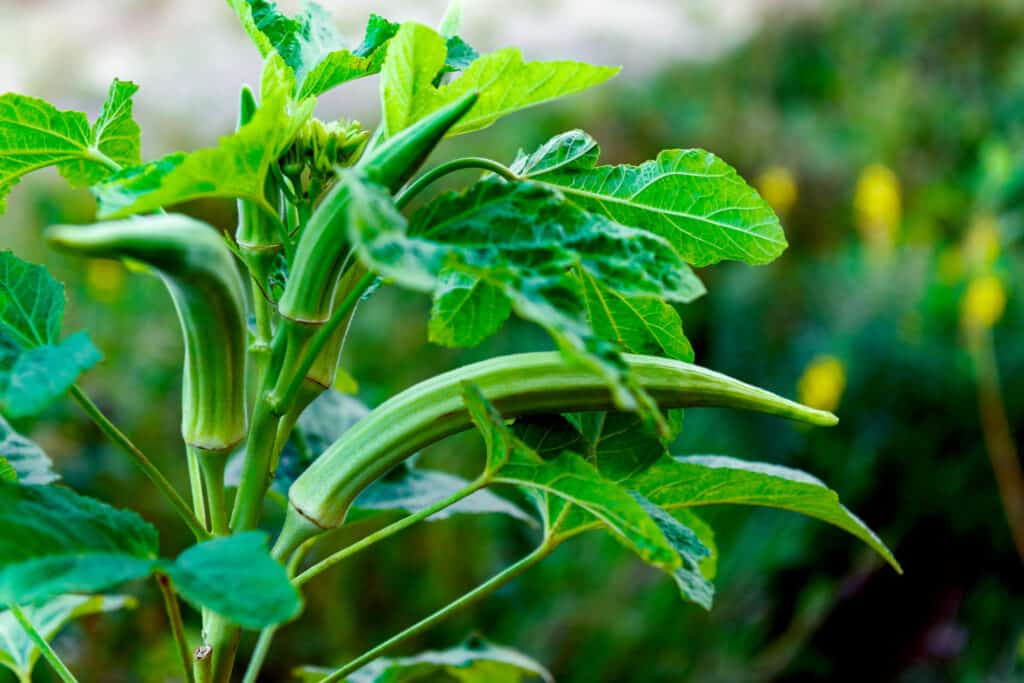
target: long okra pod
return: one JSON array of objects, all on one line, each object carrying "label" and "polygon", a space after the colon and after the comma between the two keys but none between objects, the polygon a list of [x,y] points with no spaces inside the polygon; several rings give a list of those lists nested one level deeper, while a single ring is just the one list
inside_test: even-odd
[{"label": "long okra pod", "polygon": [[184,367],[182,434],[189,445],[206,452],[225,453],[242,440],[246,433],[246,401],[245,388],[246,334],[243,284],[230,250],[213,227],[182,215],[171,214],[130,219],[84,226],[54,226],[47,230],[46,237],[55,245],[90,256],[131,259],[148,265],[161,277],[172,297],[183,331],[185,352]]},{"label": "long okra pod", "polygon": [[[346,432],[291,485],[287,543],[298,541],[342,524],[350,506],[362,490],[415,452],[445,437],[469,428],[472,424],[461,394],[464,382],[477,384],[486,396],[506,418],[535,413],[616,409],[611,393],[600,376],[568,362],[556,351],[505,356],[466,366],[420,383],[391,398]],[[714,406],[738,408],[777,415],[818,425],[833,425],[837,419],[832,414],[810,408],[726,376],[692,364],[650,356],[625,355],[636,380],[664,408]]]}]

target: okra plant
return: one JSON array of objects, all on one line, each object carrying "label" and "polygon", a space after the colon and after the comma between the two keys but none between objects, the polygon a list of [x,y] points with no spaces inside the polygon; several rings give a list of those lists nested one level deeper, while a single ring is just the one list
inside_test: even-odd
[{"label": "okra plant", "polygon": [[[336,564],[416,523],[459,513],[501,513],[537,525],[537,549],[458,599],[342,667],[298,669],[305,680],[391,681],[455,671],[465,681],[550,677],[538,663],[478,638],[448,651],[401,657],[403,642],[501,587],[581,533],[606,532],[676,582],[682,598],[710,609],[717,550],[698,507],[723,504],[761,505],[800,512],[847,530],[899,567],[883,543],[816,478],[786,468],[721,456],[672,454],[684,407],[719,406],[762,412],[824,427],[837,418],[696,365],[677,307],[705,294],[694,269],[728,259],[764,265],[786,249],[782,226],[770,207],[726,162],[701,149],[671,149],[637,166],[599,165],[599,142],[581,130],[568,131],[512,160],[462,157],[420,171],[445,138],[480,131],[507,114],[604,83],[616,69],[567,61],[526,61],[516,48],[480,54],[460,36],[460,7],[454,2],[437,29],[371,16],[362,43],[346,42],[327,13],[312,2],[290,17],[265,0],[227,0],[264,60],[259,88],[241,88],[237,129],[211,148],[144,161],[131,107],[138,86],[116,79],[96,120],[20,93],[0,96],[0,201],[25,174],[53,165],[73,187],[89,187],[99,207],[95,225],[52,225],[44,235],[51,244],[82,256],[122,259],[162,280],[178,312],[184,344],[181,435],[192,495],[184,497],[76,383],[103,358],[83,331],[61,337],[64,289],[40,266],[0,253],[0,408],[9,420],[29,418],[68,395],[146,475],[195,536],[196,544],[171,559],[162,555],[155,528],[138,516],[65,488],[42,450],[4,421],[0,473],[0,662],[27,682],[40,655],[68,682],[76,679],[47,642],[63,624],[83,613],[119,607],[131,598],[109,592],[133,579],[156,578],[188,681],[257,680],[278,628],[301,615],[303,587]],[[371,410],[338,391],[341,352],[353,318],[381,287],[404,287],[432,297],[429,340],[446,347],[472,347],[499,330],[512,314],[545,329],[555,350],[502,356],[460,367],[407,388]],[[350,120],[314,118],[317,97],[347,82],[379,73],[381,120],[372,130]],[[410,456],[452,434],[477,429],[486,447],[486,460],[472,481],[413,465]],[[389,510],[405,515],[331,555],[315,547],[333,528]],[[238,227],[226,232],[173,209],[198,197],[237,202]],[[462,170],[476,176],[462,191],[429,194],[436,180]],[[187,641],[180,601],[202,614],[202,642]],[[286,507],[282,528],[261,530],[261,512],[272,503]],[[510,498],[496,492],[509,486],[523,493]],[[242,630],[260,630],[254,646]]]}]

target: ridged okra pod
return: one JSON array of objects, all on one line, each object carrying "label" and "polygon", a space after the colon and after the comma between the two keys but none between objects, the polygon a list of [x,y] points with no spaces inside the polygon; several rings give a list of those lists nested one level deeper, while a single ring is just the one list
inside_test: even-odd
[{"label": "ridged okra pod", "polygon": [[[279,311],[284,318],[301,323],[321,324],[329,318],[338,281],[349,257],[345,219],[349,198],[345,184],[337,184],[327,195],[313,213],[298,242],[288,282],[279,304]],[[470,93],[418,122],[364,155],[356,167],[366,174],[370,179],[394,192],[398,190],[418,169],[451,127],[455,125],[477,101],[477,93]]]},{"label": "ridged okra pod", "polygon": [[[601,376],[568,362],[556,351],[505,356],[469,365],[417,384],[383,403],[336,441],[291,487],[289,517],[286,528],[293,541],[342,524],[351,505],[361,491],[417,451],[449,435],[469,428],[472,423],[462,397],[463,383],[474,383],[506,418],[534,413],[615,410],[612,395]],[[772,414],[818,425],[833,425],[837,420],[833,414],[809,408],[729,377],[692,364],[650,356],[625,355],[634,377],[663,409],[696,406],[731,407]]]},{"label": "ridged okra pod", "polygon": [[52,226],[45,235],[55,245],[89,256],[130,259],[150,266],[162,279],[171,295],[182,327],[185,351],[184,368],[182,434],[187,444],[203,451],[225,453],[242,440],[246,433],[246,333],[243,283],[230,250],[216,230],[207,224],[182,215],[170,214],[94,224],[89,226]]}]

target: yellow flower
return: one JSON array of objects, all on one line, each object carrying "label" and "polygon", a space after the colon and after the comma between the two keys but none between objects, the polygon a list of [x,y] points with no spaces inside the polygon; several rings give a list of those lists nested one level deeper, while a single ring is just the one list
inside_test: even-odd
[{"label": "yellow flower", "polygon": [[798,189],[796,180],[790,170],[781,166],[772,166],[763,170],[756,180],[755,184],[760,193],[776,212],[783,215],[788,213],[798,198]]},{"label": "yellow flower", "polygon": [[854,205],[857,216],[857,225],[866,244],[873,250],[885,252],[890,251],[898,236],[902,212],[900,180],[892,170],[881,164],[871,164],[863,170],[858,180],[855,192]]},{"label": "yellow flower", "polygon": [[123,288],[125,279],[125,270],[121,263],[115,260],[101,259],[93,259],[88,262],[86,273],[86,283],[91,296],[104,303],[111,303],[117,300]]},{"label": "yellow flower", "polygon": [[991,274],[987,274],[976,277],[970,282],[961,302],[961,318],[963,326],[969,330],[982,330],[991,328],[1000,320],[1004,313],[1007,299],[1006,292],[999,278]]},{"label": "yellow flower", "polygon": [[811,407],[829,411],[834,411],[838,406],[846,386],[846,375],[844,366],[839,359],[831,355],[819,355],[809,363],[799,381],[798,386],[798,394],[800,402]]}]

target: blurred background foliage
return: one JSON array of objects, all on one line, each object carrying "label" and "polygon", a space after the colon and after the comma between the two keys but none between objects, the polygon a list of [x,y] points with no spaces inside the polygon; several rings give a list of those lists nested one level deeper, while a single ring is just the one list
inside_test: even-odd
[{"label": "blurred background foliage", "polygon": [[[678,63],[666,57],[646,75],[617,82],[564,106],[524,114],[490,132],[450,144],[448,154],[472,147],[506,158],[572,126],[583,126],[603,143],[605,162],[642,161],[665,147],[705,147],[722,156],[757,184],[782,217],[792,247],[772,266],[721,265],[702,272],[710,294],[682,311],[699,363],[836,412],[843,422],[832,430],[803,430],[777,420],[710,410],[688,412],[676,452],[725,454],[801,467],[827,481],[892,546],[907,572],[900,578],[843,533],[783,512],[709,509],[721,552],[716,606],[709,614],[680,601],[671,582],[635,561],[612,540],[584,536],[486,603],[420,639],[422,648],[449,646],[475,630],[541,658],[562,682],[1024,681],[1024,575],[993,467],[1009,496],[1020,467],[1012,441],[1024,425],[1024,248],[1024,5],[1012,0],[899,0],[826,3],[811,12],[780,15],[726,54]],[[48,251],[37,237],[47,223],[91,220],[92,199],[54,183],[28,182],[16,190],[0,241],[31,260],[46,261],[69,284],[69,328],[87,327],[108,360],[85,383],[117,420],[183,488],[185,477],[178,428],[179,340],[171,306],[159,284],[105,261],[81,262]],[[354,656],[527,552],[533,531],[509,519],[464,517],[422,526],[353,559],[309,585],[308,617],[280,632],[264,681],[286,680],[291,666]],[[369,405],[430,374],[491,355],[546,346],[542,334],[516,323],[479,348],[457,353],[426,344],[426,299],[385,289],[362,308],[344,360]],[[143,585],[141,608],[90,618],[69,629],[57,644],[86,681],[175,681],[173,652],[155,590]],[[169,552],[188,542],[149,486],[68,403],[23,427],[51,453],[69,484],[138,511],[159,525]],[[429,464],[469,474],[481,461],[477,437],[464,434],[423,455]],[[189,211],[221,226],[233,223],[233,206],[198,202]],[[338,545],[365,533],[371,521],[337,533]],[[171,142],[189,148],[197,139],[186,134]]]}]

